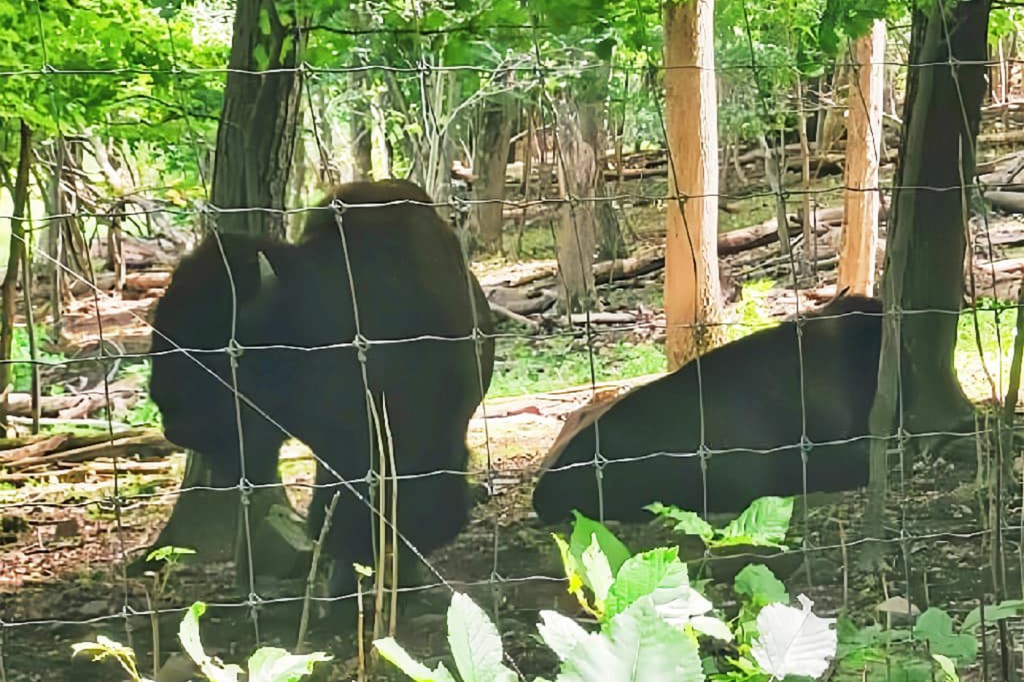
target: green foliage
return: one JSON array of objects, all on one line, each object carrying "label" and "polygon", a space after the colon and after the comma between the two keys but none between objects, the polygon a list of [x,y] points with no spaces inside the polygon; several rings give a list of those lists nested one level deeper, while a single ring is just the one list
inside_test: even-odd
[{"label": "green foliage", "polygon": [[[238,666],[231,664],[226,665],[205,652],[200,638],[199,620],[205,611],[205,603],[194,602],[180,624],[178,636],[184,650],[200,669],[204,679],[210,682],[237,682],[242,674],[251,682],[298,682],[313,672],[316,663],[331,660],[330,656],[320,652],[304,655],[295,655],[277,647],[261,647],[248,660],[248,673]],[[152,682],[139,674],[135,661],[135,654],[130,648],[101,635],[95,642],[80,642],[72,645],[73,655],[84,653],[90,655],[93,661],[101,661],[108,658],[114,658],[134,682]]]},{"label": "green foliage", "polygon": [[[591,355],[584,341],[564,336],[538,340],[520,338],[498,338],[498,357],[495,374],[488,396],[496,397],[543,392],[567,386],[588,384],[591,380]],[[593,356],[593,369],[597,380],[627,378],[665,372],[665,358],[663,349],[656,344],[618,341],[595,346]]]},{"label": "green foliage", "polygon": [[[13,382],[13,391],[18,392],[27,392],[31,389],[32,369],[32,356],[30,350],[28,329],[24,326],[15,326],[12,340]],[[47,352],[40,347],[48,336],[48,331],[44,326],[35,325],[35,337],[37,345],[37,358],[40,363],[57,363],[66,359],[63,354]]]},{"label": "green foliage", "polygon": [[[836,635],[831,620],[818,618],[810,610],[811,602],[800,594],[800,609],[764,600],[767,605],[751,617],[757,620],[737,643],[740,653],[722,668],[715,659],[700,660],[699,645],[702,637],[732,642],[736,638],[724,622],[707,614],[713,605],[689,585],[687,568],[677,557],[678,548],[660,547],[618,561],[623,544],[609,541],[611,533],[585,517],[577,516],[573,533],[591,539],[585,548],[570,549],[571,542],[554,536],[565,560],[570,591],[583,582],[604,606],[593,611],[601,628],[592,633],[570,618],[553,611],[542,611],[538,630],[543,641],[561,661],[555,682],[628,682],[650,680],[697,682],[705,679],[738,681],[776,679],[797,675],[821,676],[836,650]],[[503,662],[504,655],[499,634],[485,613],[466,596],[455,592],[448,613],[449,642],[460,680],[500,681],[517,679]],[[442,662],[432,670],[411,657],[395,640],[388,638],[373,642],[380,654],[417,682],[453,682],[457,679]],[[588,575],[583,578],[575,569],[587,565]],[[601,547],[610,547],[614,556],[606,556]]]},{"label": "green foliage", "polygon": [[792,516],[793,498],[764,497],[753,501],[739,516],[722,529],[715,529],[694,512],[656,502],[644,507],[659,518],[671,522],[673,530],[683,534],[698,536],[710,548],[744,545],[786,548],[783,544]]}]

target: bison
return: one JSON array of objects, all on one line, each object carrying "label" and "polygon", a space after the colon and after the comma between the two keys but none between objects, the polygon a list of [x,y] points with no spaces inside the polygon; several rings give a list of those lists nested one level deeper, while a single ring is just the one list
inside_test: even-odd
[{"label": "bison", "polygon": [[806,491],[828,492],[865,486],[868,474],[868,419],[876,389],[881,338],[881,302],[875,299],[846,295],[799,322],[788,321],[718,348],[664,377],[630,391],[612,401],[588,406],[570,417],[544,461],[532,503],[540,519],[551,524],[567,519],[574,508],[591,517],[634,522],[650,518],[643,506],[657,501],[700,512],[736,512],[760,496],[800,494],[803,490],[802,435],[807,437]]},{"label": "bison", "polygon": [[[406,181],[346,184],[333,189],[309,217],[296,244],[233,234],[210,233],[178,266],[154,316],[150,394],[160,410],[167,439],[204,455],[218,480],[237,485],[242,478],[255,485],[277,482],[278,450],[289,434],[301,439],[320,459],[308,520],[309,531],[317,537],[333,492],[341,490],[324,550],[334,561],[333,595],[353,587],[352,562],[372,563],[373,527],[367,495],[378,454],[364,382],[379,411],[385,404],[399,476],[399,531],[423,554],[452,541],[468,519],[466,434],[469,421],[489,387],[494,363],[493,324],[485,294],[466,264],[457,234],[437,214],[424,190]],[[363,501],[339,482],[339,476],[356,489]],[[237,379],[240,401],[229,389]]]}]

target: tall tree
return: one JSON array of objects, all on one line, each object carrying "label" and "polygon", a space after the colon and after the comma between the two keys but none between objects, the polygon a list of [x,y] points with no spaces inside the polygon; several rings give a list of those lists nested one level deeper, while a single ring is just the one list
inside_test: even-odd
[{"label": "tall tree", "polygon": [[[214,214],[213,230],[285,238],[283,213],[295,145],[301,85],[299,72],[296,68],[305,37],[304,24],[308,19],[279,7],[274,0],[239,0],[236,11],[226,86],[217,143],[211,201],[217,209],[234,209]],[[171,517],[153,546],[173,545],[196,548],[202,560],[247,559],[250,551],[258,574],[288,574],[294,567],[294,553],[265,520],[274,504],[289,506],[282,486],[263,487],[249,491],[248,516],[253,522],[247,538],[241,523],[245,510],[237,481],[219,480],[199,453],[190,453],[180,494]]]},{"label": "tall tree", "polygon": [[[884,320],[878,389],[871,417],[872,434],[890,437],[898,425],[910,433],[948,430],[971,416],[971,408],[958,382],[953,364],[959,313],[963,298],[963,268],[980,109],[985,91],[985,66],[990,5],[987,0],[930,3],[926,9],[914,12],[909,73],[901,147],[901,160],[895,185],[882,284],[882,296],[887,314]],[[886,475],[886,442],[880,438],[872,442],[871,479],[868,534],[880,534]]]},{"label": "tall tree", "polygon": [[717,340],[721,306],[717,253],[718,153],[717,109],[713,33],[714,0],[671,0],[664,4],[665,64],[665,117],[670,163],[670,194],[680,199],[669,202],[667,213],[665,301],[666,322],[668,326],[666,347],[670,369],[677,369]]},{"label": "tall tree", "polygon": [[513,107],[515,100],[511,93],[501,93],[485,101],[479,132],[474,151],[475,199],[481,203],[474,204],[474,215],[475,229],[480,246],[484,251],[497,252],[502,250],[503,202],[505,195],[505,174],[513,126]]},{"label": "tall tree", "polygon": [[217,215],[216,230],[285,238],[283,210],[295,144],[301,87],[300,73],[296,68],[305,33],[298,17],[272,0],[240,0],[237,4],[224,101],[218,133],[211,201],[217,209],[275,209],[270,211],[256,210],[234,210]]},{"label": "tall tree", "polygon": [[860,295],[872,295],[875,283],[876,253],[878,238],[878,217],[881,198],[879,187],[879,173],[882,136],[882,112],[885,68],[884,59],[886,36],[885,20],[876,20],[868,33],[856,39],[853,50],[854,63],[848,104],[844,207],[837,287]]}]

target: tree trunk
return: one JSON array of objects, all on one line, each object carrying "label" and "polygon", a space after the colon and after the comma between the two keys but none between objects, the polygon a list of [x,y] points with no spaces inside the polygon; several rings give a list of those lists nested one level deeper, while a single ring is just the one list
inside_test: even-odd
[{"label": "tree trunk", "polygon": [[[237,5],[223,106],[218,132],[211,203],[218,209],[232,209],[216,215],[216,228],[220,231],[285,238],[284,214],[276,212],[283,208],[296,140],[301,78],[295,67],[305,31],[296,31],[296,16],[288,14],[272,0],[240,0]],[[261,32],[261,23],[270,33]]]},{"label": "tree trunk", "polygon": [[486,103],[480,133],[477,140],[473,168],[475,178],[476,200],[482,202],[474,205],[475,226],[480,248],[485,252],[494,253],[502,251],[503,204],[505,187],[505,174],[512,130],[514,100],[510,94],[504,93],[491,98]]},{"label": "tree trunk", "polygon": [[975,147],[985,86],[985,60],[990,6],[986,1],[956,3],[947,14],[939,2],[925,12],[914,12],[907,95],[901,144],[902,156],[893,198],[882,291],[887,316],[884,321],[877,393],[871,416],[872,446],[867,535],[881,537],[887,465],[886,438],[899,426],[909,432],[950,431],[972,414],[956,378],[953,359],[962,294],[970,184],[975,172]]},{"label": "tree trunk", "polygon": [[[369,180],[373,179],[372,146],[372,122],[370,110],[370,104],[364,91],[359,91],[364,93],[362,97],[356,98],[349,112],[349,120],[350,136],[352,147],[352,177],[353,181]],[[364,86],[365,75],[353,72],[352,79],[354,88],[360,88]]]},{"label": "tree trunk", "polygon": [[715,325],[722,313],[717,256],[718,151],[717,118],[713,42],[714,0],[691,0],[685,3],[667,2],[663,5],[665,37],[665,115],[670,168],[669,192],[681,200],[668,202],[667,211],[666,266],[664,301],[668,328],[666,343],[669,369],[674,370],[716,343],[720,336],[720,328]]},{"label": "tree trunk", "polygon": [[557,234],[557,256],[561,289],[561,306],[568,313],[590,310],[596,301],[596,293],[593,270],[593,259],[596,246],[597,218],[594,194],[601,168],[597,158],[603,158],[604,150],[595,149],[589,145],[583,129],[586,117],[583,106],[568,94],[558,102],[556,115],[558,131],[557,140],[558,153],[557,164],[560,194],[563,201],[560,207],[560,218]]},{"label": "tree trunk", "polygon": [[13,381],[13,365],[10,361],[12,356],[18,278],[21,267],[25,234],[23,222],[27,205],[29,183],[32,161],[32,131],[25,122],[20,122],[20,151],[14,189],[12,218],[10,219],[11,235],[6,273],[0,286],[0,361],[0,390],[3,394],[3,399],[0,403],[0,423],[7,424],[7,392]]},{"label": "tree trunk", "polygon": [[[292,28],[300,23],[296,16],[285,17],[272,0],[240,0],[237,5],[228,76],[217,143],[212,198],[218,208],[248,209],[253,208],[283,209],[295,145],[301,86],[297,71],[292,71],[301,47]],[[246,537],[240,526],[242,501],[239,480],[221,484],[233,487],[225,491],[200,489],[215,479],[201,454],[190,454],[182,486],[183,492],[154,548],[169,542],[179,546],[204,548],[205,553],[196,556],[201,562],[248,555],[248,551],[237,543]],[[263,518],[273,504],[289,505],[282,486],[257,487],[249,493],[250,526],[255,575],[287,575],[294,567],[294,553]],[[241,210],[217,215],[217,230],[284,238],[284,223],[282,213]],[[248,574],[243,566],[236,566],[239,581]],[[261,33],[260,24],[269,25],[269,34]],[[249,73],[268,69],[281,69],[272,73]],[[262,64],[256,55],[266,55]],[[280,483],[279,479],[259,483]]]},{"label": "tree trunk", "polygon": [[869,33],[857,39],[854,45],[854,65],[850,80],[855,86],[850,89],[845,173],[844,212],[838,270],[837,290],[849,289],[850,293],[871,296],[874,290],[878,233],[878,217],[880,201],[879,178],[882,131],[882,112],[884,81],[884,59],[886,36],[886,26],[884,20],[876,20]]}]

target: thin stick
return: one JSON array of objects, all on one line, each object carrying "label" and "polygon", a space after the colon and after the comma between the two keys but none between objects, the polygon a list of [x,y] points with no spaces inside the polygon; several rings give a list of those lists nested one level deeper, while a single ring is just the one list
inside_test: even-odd
[{"label": "thin stick", "polygon": [[[374,619],[373,636],[375,640],[380,638],[381,625],[383,610],[384,586],[386,559],[386,531],[385,520],[386,504],[383,493],[383,484],[378,486],[378,493],[374,501],[375,508],[377,513],[378,531],[376,536],[377,540],[377,557],[376,562]],[[386,456],[383,450],[384,445],[381,429],[381,421],[371,394],[367,393],[372,419],[376,434],[379,459],[378,465],[380,473],[379,479],[383,481],[386,474]]]},{"label": "thin stick", "polygon": [[335,508],[341,491],[337,490],[333,495],[327,509],[326,515],[313,549],[310,568],[307,578],[296,648],[297,653],[303,653],[304,644],[307,632],[312,595],[315,585],[321,552],[331,525]]},{"label": "thin stick", "polygon": [[399,541],[397,533],[398,523],[398,476],[393,439],[386,403],[386,396],[382,396],[382,404],[385,432],[387,436],[388,450],[388,455],[390,463],[392,499],[391,510],[391,546],[392,552],[390,609],[388,630],[389,636],[394,637],[396,632],[398,591],[399,563]]}]

